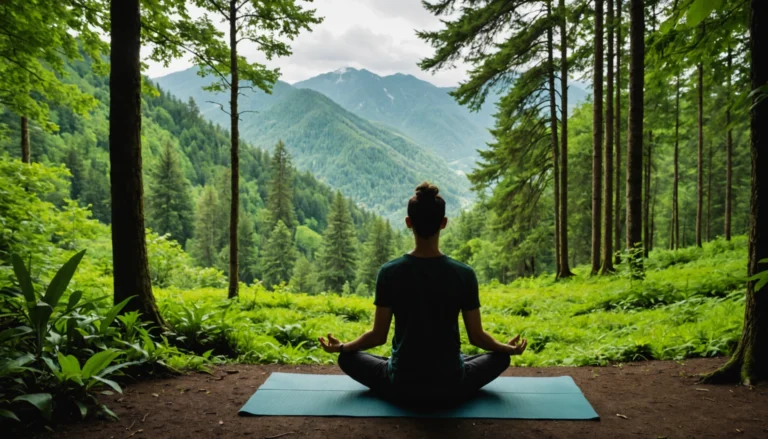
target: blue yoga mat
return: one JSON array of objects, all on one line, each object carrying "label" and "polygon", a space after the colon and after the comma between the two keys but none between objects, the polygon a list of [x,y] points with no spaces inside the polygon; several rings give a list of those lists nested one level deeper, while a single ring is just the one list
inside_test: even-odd
[{"label": "blue yoga mat", "polygon": [[474,418],[571,420],[598,420],[598,416],[571,377],[500,377],[483,388],[477,396],[458,406],[430,411],[416,411],[390,403],[375,396],[365,387],[344,375],[325,375],[273,373],[240,410],[239,415],[274,416],[326,416],[371,417]]}]

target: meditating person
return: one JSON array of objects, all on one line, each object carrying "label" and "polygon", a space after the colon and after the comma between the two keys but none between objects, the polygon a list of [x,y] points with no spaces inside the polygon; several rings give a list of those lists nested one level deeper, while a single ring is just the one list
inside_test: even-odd
[{"label": "meditating person", "polygon": [[[498,342],[482,328],[477,278],[472,268],[441,253],[439,246],[440,231],[446,227],[445,202],[436,186],[425,182],[417,187],[414,196],[408,200],[406,226],[414,232],[415,248],[410,252],[383,265],[378,273],[374,303],[376,307],[373,328],[355,340],[344,343],[329,333],[327,340],[321,336],[319,340],[325,352],[337,352],[339,366],[349,376],[381,396],[405,402],[458,402],[468,397],[499,376],[510,364],[510,356],[522,354],[528,343],[518,335],[507,343]],[[460,353],[459,312],[463,318],[470,344],[490,352],[479,355],[465,356]],[[390,358],[386,358],[362,352],[386,343],[393,314],[395,319],[395,331]]]}]

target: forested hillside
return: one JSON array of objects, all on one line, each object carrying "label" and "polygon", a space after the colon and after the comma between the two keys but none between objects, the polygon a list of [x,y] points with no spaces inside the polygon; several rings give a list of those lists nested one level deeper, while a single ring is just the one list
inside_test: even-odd
[{"label": "forested hillside", "polygon": [[[472,198],[466,178],[447,166],[444,156],[416,144],[409,138],[383,124],[374,124],[346,110],[322,94],[308,90],[299,90],[279,81],[271,94],[244,90],[242,111],[241,134],[250,143],[264,147],[283,138],[298,168],[309,171],[367,208],[398,222],[404,217],[404,201],[416,185],[426,179],[439,184],[449,202],[450,212],[455,213],[467,206]],[[185,99],[190,97],[203,106],[205,116],[216,123],[227,126],[229,117],[214,102],[225,103],[227,96],[206,91],[202,88],[211,83],[187,70],[157,79],[160,86]]]},{"label": "forested hillside", "polygon": [[[148,227],[161,234],[168,233],[188,251],[199,265],[227,271],[227,246],[226,231],[229,197],[228,183],[230,158],[227,149],[228,133],[217,125],[204,119],[194,101],[183,102],[163,91],[144,93],[142,106],[143,122],[142,130]],[[64,164],[71,174],[68,197],[91,209],[95,218],[106,224],[111,223],[107,123],[109,100],[106,78],[93,73],[89,62],[77,61],[67,67],[67,80],[98,99],[99,105],[87,116],[81,116],[64,106],[50,106],[50,118],[60,128],[54,133],[33,129],[31,136],[31,156],[33,161],[55,165]],[[240,160],[241,178],[241,251],[243,258],[240,277],[245,283],[264,278],[267,261],[263,257],[269,243],[267,238],[275,224],[270,218],[270,192],[275,184],[273,180],[274,158],[271,152],[243,143]],[[292,232],[288,247],[296,246],[298,254],[283,264],[285,272],[278,280],[287,281],[291,278],[293,265],[299,255],[308,262],[314,261],[322,242],[322,233],[326,230],[335,192],[307,171],[299,172],[287,160],[285,164],[291,205],[289,209],[295,213],[287,226]],[[373,213],[360,208],[356,202],[348,199],[346,203],[356,233],[355,246],[367,241],[369,230],[379,220]],[[0,117],[0,122],[6,125],[9,135],[0,140],[0,148],[11,157],[19,157],[19,119],[6,110]],[[281,139],[277,137],[268,144],[273,146]],[[348,281],[356,286],[354,274]]]},{"label": "forested hillside", "polygon": [[[471,111],[465,106],[460,106],[450,94],[455,87],[440,88],[411,75],[397,74],[382,77],[364,69],[342,68],[293,84],[297,88],[307,88],[320,92],[350,111],[369,120],[383,122],[400,130],[418,143],[427,147],[450,162],[452,168],[470,172],[478,158],[477,150],[486,149],[492,137],[489,131],[492,127],[499,99],[509,84],[502,83],[490,93],[486,101],[478,111]],[[570,110],[585,101],[586,91],[572,85],[569,90]]]}]

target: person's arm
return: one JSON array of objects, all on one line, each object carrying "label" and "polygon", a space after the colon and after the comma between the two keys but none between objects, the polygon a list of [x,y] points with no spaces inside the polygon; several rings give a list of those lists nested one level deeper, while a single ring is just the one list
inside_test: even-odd
[{"label": "person's arm", "polygon": [[323,337],[319,337],[320,344],[325,351],[330,353],[339,352],[343,344],[343,352],[353,352],[365,350],[380,346],[387,342],[388,335],[392,318],[392,309],[388,307],[377,306],[375,312],[373,329],[365,333],[353,341],[347,343],[343,343],[334,337],[329,332],[327,342]]},{"label": "person's arm", "polygon": [[488,351],[504,353],[511,355],[520,355],[525,351],[527,344],[527,340],[522,338],[518,335],[507,343],[501,343],[496,340],[482,328],[481,316],[479,307],[471,310],[463,311],[462,314],[469,340],[472,345]]}]

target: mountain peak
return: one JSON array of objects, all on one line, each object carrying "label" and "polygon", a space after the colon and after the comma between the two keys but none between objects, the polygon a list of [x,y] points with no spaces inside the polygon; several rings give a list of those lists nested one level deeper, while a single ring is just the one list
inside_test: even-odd
[{"label": "mountain peak", "polygon": [[353,68],[354,67],[344,66],[346,67],[341,67],[331,72],[339,75],[343,75],[349,72],[357,72],[357,69]]}]

